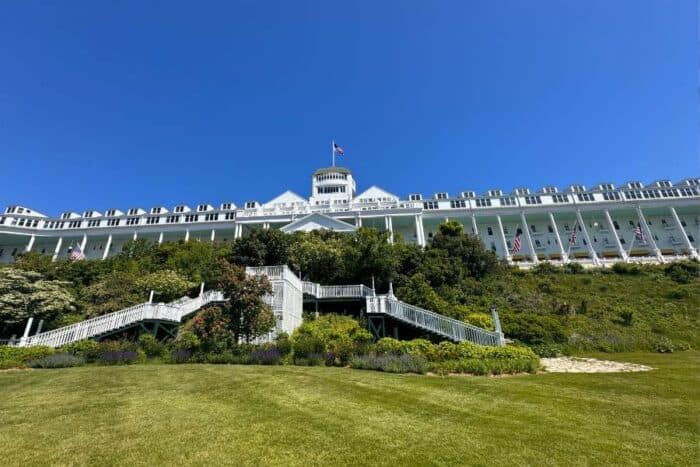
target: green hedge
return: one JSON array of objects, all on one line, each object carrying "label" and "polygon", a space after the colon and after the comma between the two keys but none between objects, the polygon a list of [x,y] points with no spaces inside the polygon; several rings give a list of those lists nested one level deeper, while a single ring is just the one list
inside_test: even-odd
[{"label": "green hedge", "polygon": [[18,347],[2,346],[0,349],[0,369],[17,368],[25,368],[29,361],[37,359],[51,355],[55,352],[53,348],[44,346],[24,347]]}]

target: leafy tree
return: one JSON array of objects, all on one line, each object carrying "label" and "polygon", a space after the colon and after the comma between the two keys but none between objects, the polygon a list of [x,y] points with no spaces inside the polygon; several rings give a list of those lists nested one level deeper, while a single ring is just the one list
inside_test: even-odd
[{"label": "leafy tree", "polygon": [[434,250],[441,250],[447,252],[449,257],[457,259],[461,264],[462,268],[455,269],[454,272],[462,270],[472,277],[481,278],[496,270],[498,266],[498,260],[494,253],[486,249],[481,241],[476,236],[464,234],[462,224],[455,221],[449,221],[440,225],[438,230],[431,243],[429,249]]},{"label": "leafy tree", "polygon": [[68,292],[66,282],[46,280],[40,273],[9,267],[0,269],[0,323],[7,329],[32,317],[43,319],[51,319],[62,313],[70,312],[75,310],[75,298]]},{"label": "leafy tree", "polygon": [[102,276],[100,280],[92,284],[86,288],[83,297],[84,303],[84,307],[87,317],[93,317],[116,311],[148,300],[148,293],[143,287],[139,286],[140,274],[136,271],[124,271],[116,270]]},{"label": "leafy tree", "polygon": [[388,287],[388,283],[395,278],[398,266],[398,259],[393,247],[388,241],[389,237],[387,232],[369,228],[360,228],[354,236],[350,236],[343,253],[344,267],[344,280],[350,283],[357,283],[370,284],[373,276],[379,289]]},{"label": "leafy tree", "polygon": [[266,266],[287,264],[288,260],[290,236],[276,229],[263,229],[255,228],[247,235],[234,241],[231,254],[229,260],[233,263],[248,266]]},{"label": "leafy tree", "polygon": [[289,250],[289,265],[293,270],[301,272],[305,280],[330,284],[336,283],[341,280],[343,259],[343,242],[338,236],[330,235],[322,230],[308,233],[297,232],[293,235]]},{"label": "leafy tree", "polygon": [[372,340],[372,335],[355,320],[350,317],[330,314],[320,317],[312,321],[306,321],[293,332],[291,339],[296,357],[307,357],[311,354],[326,353],[334,354],[338,359],[340,363],[346,363],[353,354],[361,353]]},{"label": "leafy tree", "polygon": [[271,285],[265,276],[248,276],[243,267],[231,264],[222,259],[221,264],[222,273],[217,287],[223,292],[227,300],[221,307],[225,325],[233,336],[235,342],[239,342],[241,339],[248,343],[271,330],[275,324],[275,317],[269,305],[264,302],[263,297],[272,293]]},{"label": "leafy tree", "polygon": [[153,290],[158,301],[168,302],[183,296],[191,289],[197,285],[187,280],[175,271],[169,270],[162,270],[145,275],[137,280],[136,285],[144,294]]}]

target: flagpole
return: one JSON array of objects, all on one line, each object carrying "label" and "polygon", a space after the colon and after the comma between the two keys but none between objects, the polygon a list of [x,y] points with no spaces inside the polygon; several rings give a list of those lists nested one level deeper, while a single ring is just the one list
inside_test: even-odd
[{"label": "flagpole", "polygon": [[331,144],[332,150],[332,167],[335,167],[335,144],[333,139]]}]

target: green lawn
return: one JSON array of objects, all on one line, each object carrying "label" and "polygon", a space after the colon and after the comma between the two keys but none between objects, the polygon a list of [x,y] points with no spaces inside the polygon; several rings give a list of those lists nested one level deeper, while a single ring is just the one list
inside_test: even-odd
[{"label": "green lawn", "polygon": [[234,465],[385,464],[477,464],[585,465],[598,464],[697,465],[700,415],[699,376],[700,351],[671,354],[616,354],[613,359],[649,364],[659,369],[650,373],[591,375],[548,374],[499,378],[477,377],[444,378],[329,368],[192,365],[143,365],[127,367],[88,367],[58,370],[0,372],[0,453],[3,465],[224,464]]}]

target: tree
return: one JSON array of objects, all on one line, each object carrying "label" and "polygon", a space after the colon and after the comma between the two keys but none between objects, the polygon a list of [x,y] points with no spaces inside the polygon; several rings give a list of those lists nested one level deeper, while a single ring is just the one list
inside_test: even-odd
[{"label": "tree", "polygon": [[246,266],[261,266],[282,265],[288,263],[288,247],[290,242],[290,238],[287,234],[275,229],[263,229],[255,228],[247,235],[234,241],[231,254],[229,260],[233,263]]},{"label": "tree", "polygon": [[293,234],[291,243],[289,247],[289,266],[295,271],[300,271],[306,280],[328,284],[336,283],[342,273],[342,264],[343,242],[336,236],[324,231],[313,231],[308,233],[300,232]]},{"label": "tree", "polygon": [[67,289],[67,282],[46,280],[42,274],[31,271],[25,271],[11,267],[0,269],[0,323],[7,329],[31,317],[43,319],[52,319],[62,313],[70,312],[75,310],[75,302],[74,298]]},{"label": "tree", "polygon": [[455,221],[447,221],[439,226],[439,229],[432,241],[429,250],[441,250],[447,253],[449,257],[457,259],[469,275],[476,278],[482,278],[498,268],[498,260],[494,253],[485,249],[484,245],[478,237],[472,235],[464,234],[462,224]]},{"label": "tree", "polygon": [[84,294],[84,306],[87,317],[93,317],[112,312],[147,301],[148,297],[148,292],[144,288],[139,286],[139,282],[141,274],[137,271],[126,271],[116,270],[103,275],[99,280],[86,288]]},{"label": "tree", "polygon": [[219,280],[218,288],[223,292],[227,300],[221,307],[225,325],[233,335],[235,342],[239,342],[241,339],[248,343],[271,330],[275,324],[275,317],[270,306],[263,301],[264,296],[272,294],[271,284],[265,276],[248,276],[243,267],[231,264],[222,259],[221,264],[221,276]]},{"label": "tree", "polygon": [[344,280],[350,283],[360,283],[369,285],[375,276],[377,286],[381,289],[388,287],[388,283],[395,278],[398,265],[398,259],[393,246],[388,241],[388,232],[382,232],[369,228],[360,228],[354,236],[350,236],[343,253],[345,275]]},{"label": "tree", "polygon": [[148,274],[137,280],[136,285],[144,293],[148,293],[153,290],[158,301],[163,302],[168,302],[183,296],[191,289],[195,287],[195,283],[188,281],[175,271],[169,270],[163,270]]}]

